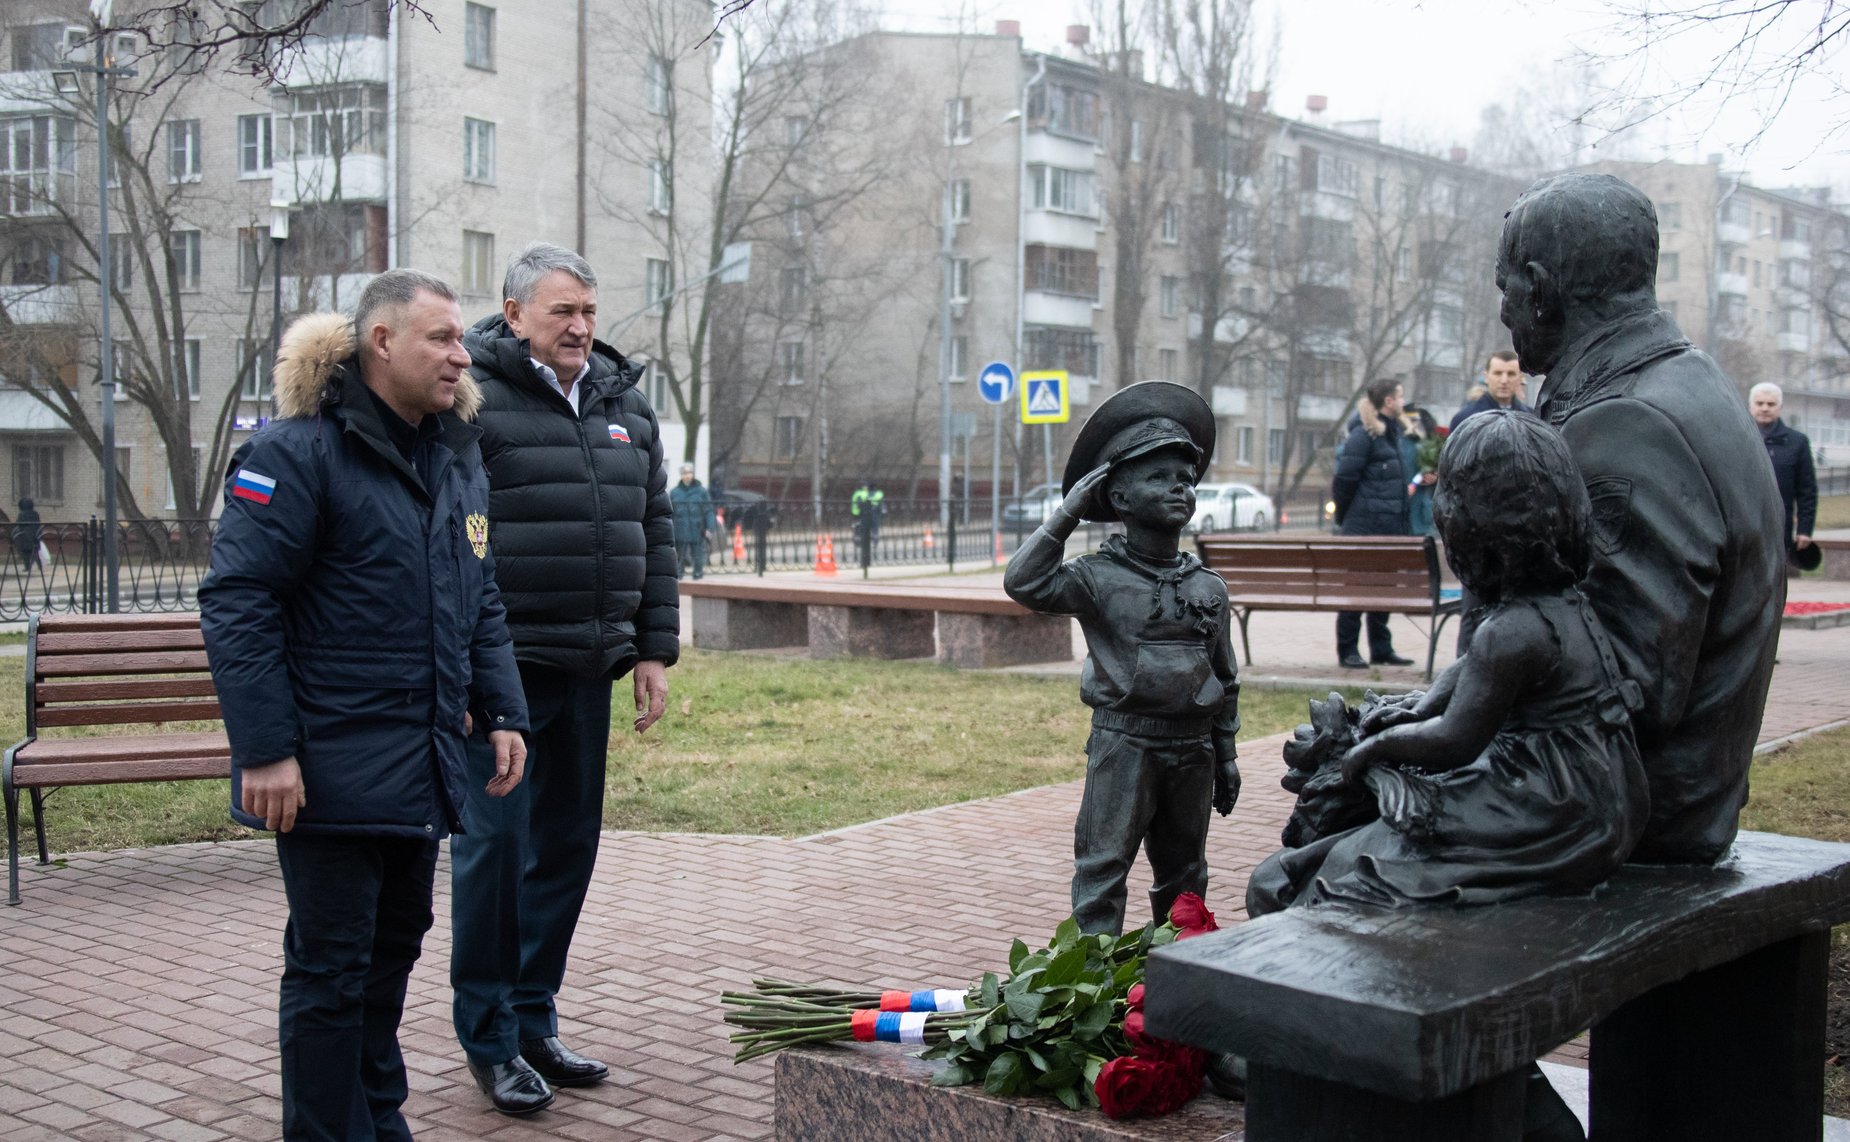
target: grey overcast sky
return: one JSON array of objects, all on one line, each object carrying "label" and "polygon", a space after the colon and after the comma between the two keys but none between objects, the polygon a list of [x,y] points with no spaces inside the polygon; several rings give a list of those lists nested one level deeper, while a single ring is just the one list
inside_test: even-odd
[{"label": "grey overcast sky", "polygon": [[[1547,116],[1565,162],[1580,141],[1582,161],[1599,156],[1593,145],[1618,118],[1576,131],[1567,118],[1592,102],[1584,53],[1624,58],[1603,68],[1603,82],[1631,95],[1669,93],[1705,74],[1718,58],[1739,62],[1725,37],[1697,34],[1645,53],[1618,32],[1615,9],[1597,0],[1522,3],[1500,0],[1255,0],[1261,37],[1278,45],[1273,109],[1302,116],[1308,94],[1328,96],[1330,120],[1381,119],[1385,139],[1430,150],[1472,144],[1484,104],[1528,99],[1556,110]],[[1850,117],[1845,58],[1841,50],[1833,62],[1834,77],[1811,76],[1779,108],[1767,93],[1738,93],[1723,104],[1705,96],[1687,99],[1622,140],[1606,140],[1601,149],[1628,157],[1696,161],[1720,152],[1730,169],[1745,168],[1761,186],[1834,185],[1839,199],[1850,198],[1850,135],[1826,132]],[[1028,48],[1048,51],[1063,42],[1067,24],[1087,22],[1082,0],[874,0],[883,7],[882,26],[923,31],[952,31],[962,13],[969,26],[988,32],[996,19],[1019,19]],[[1824,105],[1836,94],[1837,112]]]}]

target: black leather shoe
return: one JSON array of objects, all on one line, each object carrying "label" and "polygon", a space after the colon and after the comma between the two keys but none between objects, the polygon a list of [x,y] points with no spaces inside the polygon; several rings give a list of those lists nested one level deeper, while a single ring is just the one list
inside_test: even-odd
[{"label": "black leather shoe", "polygon": [[1372,662],[1376,665],[1409,666],[1416,664],[1412,659],[1391,652],[1386,655],[1373,657]]},{"label": "black leather shoe", "polygon": [[532,1114],[550,1105],[556,1097],[544,1078],[522,1058],[517,1057],[507,1062],[485,1066],[469,1061],[468,1068],[479,1087],[490,1098],[495,1110],[504,1115],[521,1116]]},{"label": "black leather shoe", "polygon": [[550,1084],[562,1087],[575,1087],[595,1084],[605,1079],[609,1073],[607,1064],[582,1056],[565,1047],[557,1037],[520,1041],[521,1057]]},{"label": "black leather shoe", "polygon": [[1339,663],[1341,667],[1349,669],[1368,669],[1369,664],[1356,653],[1349,653],[1339,656]]}]

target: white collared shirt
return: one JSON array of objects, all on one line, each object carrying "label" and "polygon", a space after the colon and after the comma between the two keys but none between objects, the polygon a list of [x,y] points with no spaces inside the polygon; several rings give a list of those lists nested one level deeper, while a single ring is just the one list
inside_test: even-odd
[{"label": "white collared shirt", "polygon": [[571,405],[574,415],[579,414],[580,404],[581,383],[589,373],[589,362],[588,356],[573,380],[571,391],[567,393],[553,369],[534,358],[530,360],[537,374]]}]

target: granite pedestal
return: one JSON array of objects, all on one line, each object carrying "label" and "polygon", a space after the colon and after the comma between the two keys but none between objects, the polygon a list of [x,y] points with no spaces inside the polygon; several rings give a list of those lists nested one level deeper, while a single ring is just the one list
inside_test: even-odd
[{"label": "granite pedestal", "polygon": [[691,598],[693,645],[703,649],[731,651],[805,645],[808,639],[807,605],[797,603],[783,603],[696,596]]},{"label": "granite pedestal", "polygon": [[943,1065],[917,1059],[907,1049],[885,1044],[855,1044],[836,1047],[787,1050],[776,1055],[774,1137],[781,1142],[965,1142],[1209,1142],[1242,1138],[1243,1108],[1206,1092],[1176,1114],[1154,1119],[1112,1121],[1096,1110],[1070,1111],[1054,1100],[1033,1097],[999,1098],[985,1094],[980,1085],[950,1088],[930,1086],[931,1075]]},{"label": "granite pedestal", "polygon": [[935,652],[933,611],[915,611],[886,608],[814,605],[808,607],[807,638],[811,656],[818,659],[852,658],[898,659],[931,657]]},{"label": "granite pedestal", "polygon": [[1072,657],[1072,620],[1066,616],[967,614],[948,612],[938,614],[938,658],[942,664],[963,668],[992,668],[1033,663],[1070,661]]}]

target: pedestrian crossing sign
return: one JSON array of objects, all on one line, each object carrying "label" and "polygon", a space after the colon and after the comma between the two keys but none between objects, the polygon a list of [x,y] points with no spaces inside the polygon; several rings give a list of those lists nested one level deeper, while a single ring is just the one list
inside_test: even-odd
[{"label": "pedestrian crossing sign", "polygon": [[1026,425],[1064,423],[1070,420],[1070,390],[1068,373],[1064,370],[1023,372],[1021,394],[1021,423]]}]

